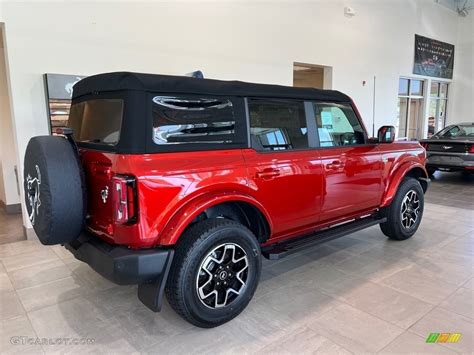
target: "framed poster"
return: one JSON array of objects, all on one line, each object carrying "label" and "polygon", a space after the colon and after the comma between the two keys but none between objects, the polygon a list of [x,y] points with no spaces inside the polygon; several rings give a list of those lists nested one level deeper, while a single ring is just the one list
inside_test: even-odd
[{"label": "framed poster", "polygon": [[452,79],[454,62],[454,45],[425,37],[419,35],[415,35],[415,43],[414,66],[413,73],[421,75],[441,78]]},{"label": "framed poster", "polygon": [[46,97],[48,110],[48,115],[50,123],[50,133],[54,131],[54,128],[66,126],[68,120],[72,93],[74,84],[86,77],[85,76],[60,74],[54,74],[46,73],[44,77]]}]

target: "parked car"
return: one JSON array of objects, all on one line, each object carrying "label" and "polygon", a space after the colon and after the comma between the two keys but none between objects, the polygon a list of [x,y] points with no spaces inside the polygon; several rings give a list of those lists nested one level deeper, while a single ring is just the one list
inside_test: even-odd
[{"label": "parked car", "polygon": [[429,181],[425,168],[425,152],[418,142],[394,142],[395,127],[385,126],[379,130],[377,139],[369,138],[360,115],[351,99],[340,92],[247,83],[132,73],[108,73],[85,78],[74,86],[68,127],[57,131],[59,135],[34,137],[30,141],[25,154],[24,180],[27,209],[35,231],[43,245],[63,244],[76,258],[85,262],[103,276],[119,284],[138,284],[138,298],[151,310],[160,311],[164,293],[175,311],[197,327],[213,327],[231,320],[247,306],[256,290],[261,270],[261,256],[277,259],[311,245],[339,237],[378,224],[385,235],[393,240],[405,240],[415,233],[423,216],[424,197]]},{"label": "parked car", "polygon": [[432,175],[436,170],[449,171],[461,171],[474,172],[474,122],[465,122],[451,125],[436,133],[431,138],[420,141],[421,145],[426,148],[427,154],[426,167],[429,174]]}]

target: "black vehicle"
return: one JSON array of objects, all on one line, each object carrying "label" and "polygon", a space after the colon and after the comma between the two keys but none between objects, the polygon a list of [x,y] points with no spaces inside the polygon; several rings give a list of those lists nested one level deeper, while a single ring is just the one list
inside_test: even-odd
[{"label": "black vehicle", "polygon": [[429,174],[433,174],[436,170],[451,171],[465,171],[474,173],[474,122],[468,122],[455,124],[448,126],[434,135],[429,139],[422,140],[420,142],[427,152],[427,156],[426,167]]}]

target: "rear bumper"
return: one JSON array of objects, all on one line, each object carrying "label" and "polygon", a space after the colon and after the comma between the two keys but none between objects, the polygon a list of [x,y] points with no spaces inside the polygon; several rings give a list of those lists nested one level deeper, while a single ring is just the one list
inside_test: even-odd
[{"label": "rear bumper", "polygon": [[449,170],[474,170],[474,154],[468,153],[440,153],[427,151],[427,159],[426,166],[430,168],[444,169]]},{"label": "rear bumper", "polygon": [[120,246],[112,246],[99,239],[92,236],[84,231],[78,239],[65,245],[65,246],[77,259],[86,263],[99,274],[111,281],[117,284],[123,285],[130,284],[142,284],[166,279],[174,254],[174,249],[149,249],[135,250]]}]

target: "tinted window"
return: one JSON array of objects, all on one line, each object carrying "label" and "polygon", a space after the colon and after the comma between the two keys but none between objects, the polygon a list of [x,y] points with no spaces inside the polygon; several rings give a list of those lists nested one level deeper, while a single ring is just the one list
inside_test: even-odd
[{"label": "tinted window", "polygon": [[213,143],[222,144],[227,144],[234,143],[235,139],[235,121],[233,104],[229,98],[203,98],[160,96],[153,97],[153,142],[158,145],[207,144]]},{"label": "tinted window", "polygon": [[328,147],[348,145],[365,144],[365,134],[363,129],[358,120],[356,115],[351,106],[347,104],[325,103],[314,103],[314,109],[319,138],[321,147]]},{"label": "tinted window", "polygon": [[115,145],[119,141],[123,115],[123,100],[119,99],[96,99],[73,104],[71,107],[68,123],[68,127],[72,128],[75,140],[82,142]]},{"label": "tinted window", "polygon": [[436,136],[441,137],[474,137],[474,125],[454,125],[456,126],[452,126],[448,127],[436,134]]},{"label": "tinted window", "polygon": [[252,147],[259,151],[269,151],[299,149],[304,149],[308,148],[307,129],[303,102],[278,100],[249,99],[250,131]]}]

